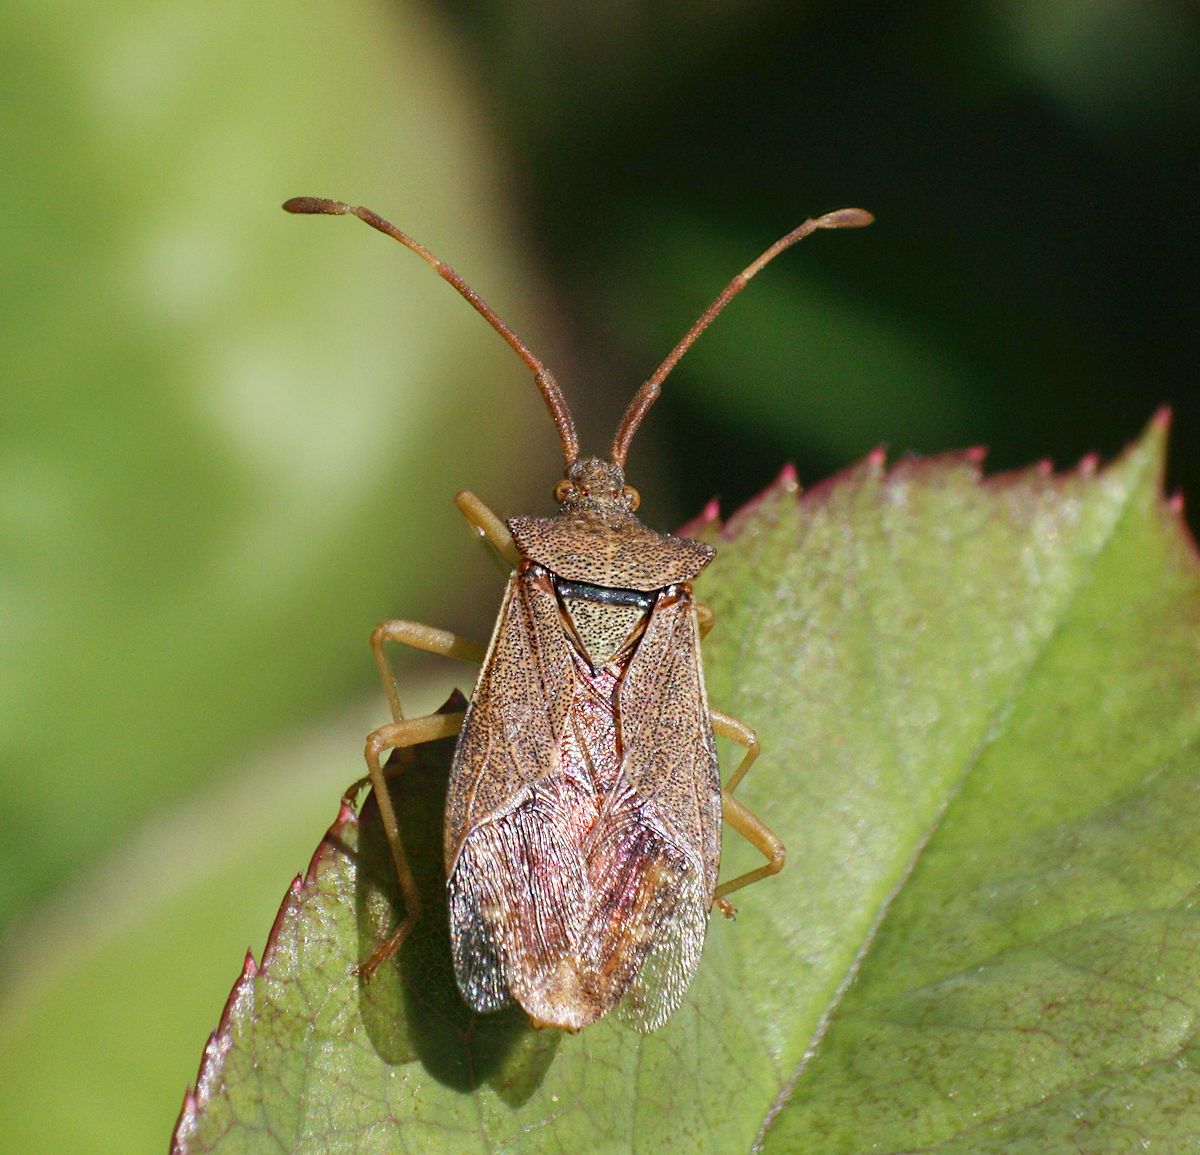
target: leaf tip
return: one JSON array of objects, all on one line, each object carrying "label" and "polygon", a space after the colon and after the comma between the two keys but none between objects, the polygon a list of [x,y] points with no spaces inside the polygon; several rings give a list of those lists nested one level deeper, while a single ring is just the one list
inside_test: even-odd
[{"label": "leaf tip", "polygon": [[183,1155],[188,1150],[187,1139],[194,1133],[199,1110],[199,1103],[193,1090],[190,1086],[185,1092],[173,1135],[170,1151],[172,1155]]},{"label": "leaf tip", "polygon": [[714,497],[706,504],[698,515],[689,521],[677,531],[679,536],[686,537],[701,536],[707,529],[714,528],[719,531],[721,527],[721,517],[719,499]]},{"label": "leaf tip", "polygon": [[259,969],[254,962],[252,952],[247,951],[246,960],[225,1004],[217,1028],[210,1033],[202,1054],[195,1082],[185,1092],[172,1137],[171,1155],[182,1155],[191,1149],[190,1142],[195,1136],[200,1125],[200,1120],[222,1076],[225,1059],[231,1044],[233,1018],[243,997],[252,998],[253,985]]},{"label": "leaf tip", "polygon": [[1166,448],[1173,417],[1172,408],[1168,405],[1163,405],[1154,412],[1141,437],[1126,449],[1126,455],[1138,455],[1144,453],[1156,462],[1158,475],[1160,480],[1165,471]]},{"label": "leaf tip", "polygon": [[[255,972],[269,966],[273,960],[277,945],[285,932],[287,921],[301,899],[305,882],[313,876],[314,866],[310,864],[308,877],[295,876],[289,885],[270,929],[262,955],[262,962]],[[253,962],[252,955],[247,951],[248,964]]]},{"label": "leaf tip", "polygon": [[794,464],[788,463],[781,470],[775,480],[737,509],[724,523],[720,528],[722,537],[727,540],[737,536],[743,523],[767,503],[785,497],[800,499],[802,490]]}]

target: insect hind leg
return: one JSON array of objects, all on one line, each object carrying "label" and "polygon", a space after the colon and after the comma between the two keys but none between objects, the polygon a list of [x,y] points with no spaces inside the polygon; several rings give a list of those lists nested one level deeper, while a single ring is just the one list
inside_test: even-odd
[{"label": "insect hind leg", "polygon": [[456,736],[461,729],[465,713],[435,714],[413,719],[396,721],[379,728],[368,736],[364,752],[368,769],[368,778],[374,790],[404,905],[404,916],[399,926],[357,969],[359,975],[368,981],[380,965],[399,949],[420,914],[421,904],[417,885],[405,852],[382,763],[382,754],[389,749],[402,750],[428,742]]},{"label": "insect hind leg", "polygon": [[732,740],[743,746],[746,751],[741,761],[731,776],[725,788],[728,792],[732,793],[747,773],[759,755],[761,747],[756,732],[750,727],[736,718],[717,710],[710,709],[710,719],[714,733]]},{"label": "insect hind leg", "polygon": [[714,733],[730,739],[742,745],[746,752],[722,792],[723,819],[768,860],[765,865],[742,874],[718,886],[713,900],[727,917],[733,917],[734,910],[725,896],[784,869],[786,858],[785,847],[776,834],[752,812],[733,797],[733,791],[745,776],[759,755],[760,745],[755,731],[737,718],[716,710],[709,710]]},{"label": "insect hind leg", "polygon": [[[372,732],[368,737],[365,750],[368,774],[349,787],[343,798],[352,805],[363,785],[370,783],[374,790],[404,904],[405,914],[398,928],[357,970],[366,979],[399,948],[419,916],[420,901],[414,877],[408,863],[386,780],[388,774],[382,763],[382,754],[389,749],[404,751],[422,743],[455,736],[461,728],[463,713],[438,714],[412,719],[404,719],[396,677],[385,650],[386,643],[395,643],[442,656],[481,662],[485,651],[483,646],[445,630],[409,621],[389,620],[376,627],[371,636],[371,645],[393,718],[392,722]],[[408,763],[402,759],[388,768],[394,773],[400,773]]]},{"label": "insect hind leg", "polygon": [[727,791],[722,791],[723,819],[767,859],[767,863],[763,866],[744,873],[718,886],[714,896],[715,901],[727,916],[732,917],[732,909],[726,901],[726,896],[766,877],[780,872],[785,865],[786,853],[782,840],[754,814]]}]

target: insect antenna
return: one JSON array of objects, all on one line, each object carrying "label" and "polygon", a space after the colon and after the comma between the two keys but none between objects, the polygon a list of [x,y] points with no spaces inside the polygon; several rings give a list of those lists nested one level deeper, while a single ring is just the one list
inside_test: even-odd
[{"label": "insect antenna", "polygon": [[871,213],[863,209],[846,208],[809,219],[776,242],[734,278],[700,316],[653,374],[639,389],[627,407],[613,441],[611,452],[611,460],[623,470],[630,443],[646,413],[661,393],[661,385],[681,358],[725,307],[763,267],[788,248],[818,229],[854,228],[868,226],[875,219]]},{"label": "insect antenna", "polygon": [[570,466],[579,457],[579,444],[574,422],[558,383],[550,372],[472,287],[450,266],[439,259],[416,240],[370,209],[324,198],[310,197],[298,197],[287,200],[282,207],[290,213],[321,215],[353,215],[373,228],[396,240],[416,254],[465,298],[503,338],[534,374],[535,383],[542,394],[559,434],[566,465]]}]

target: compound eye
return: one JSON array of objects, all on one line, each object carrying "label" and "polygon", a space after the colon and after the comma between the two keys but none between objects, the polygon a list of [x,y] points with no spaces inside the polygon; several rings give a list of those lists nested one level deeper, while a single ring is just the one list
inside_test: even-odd
[{"label": "compound eye", "polygon": [[574,496],[576,492],[576,488],[573,482],[566,479],[562,479],[556,485],[553,492],[555,502],[561,505],[570,497]]},{"label": "compound eye", "polygon": [[625,486],[622,492],[628,503],[629,508],[631,512],[636,511],[640,505],[640,495],[637,489],[631,486]]}]

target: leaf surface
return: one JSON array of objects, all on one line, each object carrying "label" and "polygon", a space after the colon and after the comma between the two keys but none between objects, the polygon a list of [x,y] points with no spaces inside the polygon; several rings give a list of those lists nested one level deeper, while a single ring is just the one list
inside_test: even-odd
[{"label": "leaf surface", "polygon": [[[352,970],[396,921],[386,855],[372,807],[342,813],[286,901],[262,962],[240,978],[180,1119],[179,1151],[747,1150],[823,1152],[1176,1150],[1200,1137],[1200,1085],[1192,1068],[1200,938],[1193,898],[1200,871],[1200,789],[1195,742],[1200,715],[1200,570],[1175,508],[1160,497],[1165,420],[1115,463],[1098,474],[1090,461],[1063,477],[1039,468],[982,481],[977,454],[861,466],[801,496],[789,474],[730,522],[693,525],[721,550],[699,590],[718,615],[705,655],[711,702],[757,726],[765,751],[738,795],[780,833],[791,854],[786,872],[740,894],[737,921],[713,919],[699,976],[674,1019],[647,1038],[606,1020],[574,1037],[529,1031],[516,1013],[474,1017],[457,1001],[451,976],[437,842],[449,747],[431,748],[397,780],[396,800],[428,905],[397,961],[364,987]],[[754,853],[728,834],[724,875],[754,865]]]}]

